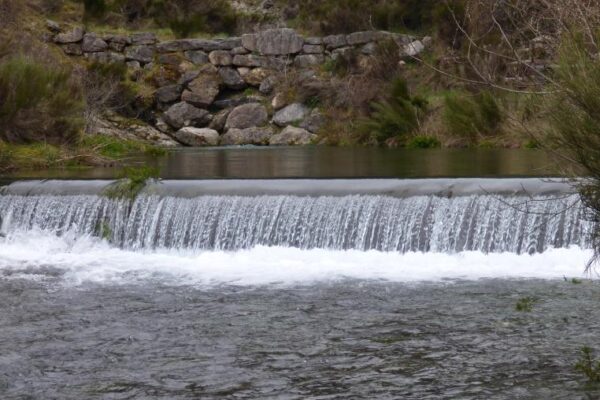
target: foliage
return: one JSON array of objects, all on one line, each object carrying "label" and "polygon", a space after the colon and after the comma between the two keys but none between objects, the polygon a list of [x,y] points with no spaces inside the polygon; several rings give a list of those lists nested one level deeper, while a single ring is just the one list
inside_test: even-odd
[{"label": "foliage", "polygon": [[533,308],[534,305],[537,301],[538,300],[532,297],[523,297],[518,300],[515,306],[515,310],[521,312],[530,312],[534,309]]},{"label": "foliage", "polygon": [[105,195],[110,198],[120,198],[134,200],[149,181],[158,179],[160,171],[156,168],[145,166],[141,167],[131,167],[123,168],[120,175],[120,179],[112,184],[105,192]]},{"label": "foliage", "polygon": [[589,346],[585,346],[581,348],[581,352],[580,357],[578,361],[575,366],[575,370],[585,375],[588,379],[590,383],[600,383],[600,361],[595,359],[593,350]]},{"label": "foliage", "polygon": [[25,56],[17,55],[0,61],[0,114],[0,136],[4,141],[18,142],[43,141],[53,143],[67,143],[76,141],[81,131],[83,103],[80,88],[70,80],[70,71],[53,63],[46,64]]},{"label": "foliage", "polygon": [[94,151],[103,156],[112,159],[119,159],[134,153],[144,153],[154,155],[163,155],[165,150],[152,146],[143,143],[138,141],[120,139],[105,135],[87,135],[81,140],[81,145],[83,148],[94,149]]},{"label": "foliage", "polygon": [[439,2],[435,0],[404,0],[400,1],[378,0],[304,0],[298,3],[299,9],[298,18],[303,24],[305,28],[310,28],[317,33],[330,34],[348,33],[362,30],[375,29],[394,31],[417,31],[430,26],[432,19],[432,11]]},{"label": "foliage", "polygon": [[373,111],[368,120],[364,121],[362,125],[362,130],[368,133],[372,139],[378,143],[383,143],[388,139],[397,137],[404,138],[409,134],[417,130],[427,108],[427,104],[425,100],[419,97],[414,97],[410,95],[406,82],[402,79],[398,79],[393,82],[390,94],[389,99],[381,102],[377,102],[372,105]]},{"label": "foliage", "polygon": [[487,91],[484,91],[472,96],[460,95],[453,93],[446,96],[445,101],[444,121],[450,133],[456,136],[464,138],[472,144],[477,143],[479,138],[491,135],[497,133],[503,118],[502,112],[493,94]]},{"label": "foliage", "polygon": [[436,138],[431,136],[423,135],[419,135],[412,138],[407,144],[407,148],[420,149],[426,149],[437,148],[441,147],[441,142]]},{"label": "foliage", "polygon": [[105,15],[108,9],[108,7],[105,0],[83,0],[84,8],[84,13],[86,18],[99,18]]}]

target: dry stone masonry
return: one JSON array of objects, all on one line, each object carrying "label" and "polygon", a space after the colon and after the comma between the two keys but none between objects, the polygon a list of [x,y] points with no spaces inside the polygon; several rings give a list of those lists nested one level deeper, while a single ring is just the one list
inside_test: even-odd
[{"label": "dry stone masonry", "polygon": [[64,32],[55,22],[48,21],[48,27],[53,35],[53,40],[67,55],[86,58],[100,63],[125,63],[132,72],[153,72],[155,87],[153,111],[155,127],[182,145],[191,146],[236,145],[303,145],[313,143],[325,119],[320,111],[299,103],[288,104],[284,96],[276,91],[278,77],[293,68],[310,77],[311,69],[352,52],[367,57],[374,53],[380,41],[394,41],[405,58],[417,56],[427,47],[430,38],[419,40],[411,36],[379,31],[356,32],[346,35],[334,35],[323,37],[303,37],[290,28],[271,29],[238,37],[207,39],[194,38],[160,41],[154,33],[137,33],[127,36],[86,32],[80,26]]}]

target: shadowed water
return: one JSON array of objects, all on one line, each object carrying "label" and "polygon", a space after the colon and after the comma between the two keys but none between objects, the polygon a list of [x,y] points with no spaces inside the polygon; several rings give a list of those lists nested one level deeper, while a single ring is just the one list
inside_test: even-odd
[{"label": "shadowed water", "polygon": [[[0,277],[0,389],[3,399],[220,399],[335,399],[346,398],[369,399],[588,399],[598,395],[573,368],[580,346],[597,344],[597,333],[600,328],[600,287],[594,283],[573,284],[561,281],[505,281],[497,280],[440,285],[410,285],[352,281],[287,288],[260,287],[250,288],[227,287],[207,289],[159,284],[61,287],[59,270],[48,269],[44,282]],[[522,295],[538,298],[531,313],[515,312],[515,304]]]}]

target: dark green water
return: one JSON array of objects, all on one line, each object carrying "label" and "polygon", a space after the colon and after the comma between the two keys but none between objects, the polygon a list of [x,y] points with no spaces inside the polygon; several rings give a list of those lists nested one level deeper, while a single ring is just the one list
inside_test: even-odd
[{"label": "dark green water", "polygon": [[[271,147],[206,148],[205,149],[191,148],[174,150],[159,158],[134,157],[128,161],[138,166],[145,164],[160,168],[162,179],[214,179],[235,178],[262,179],[277,178],[417,178],[440,177],[514,177],[559,175],[559,169],[551,156],[539,150],[477,149],[442,149],[424,150],[364,148],[306,147],[275,148]],[[114,178],[118,176],[119,168],[92,168],[94,169],[27,171],[2,176],[11,179],[35,178],[90,179]]]}]

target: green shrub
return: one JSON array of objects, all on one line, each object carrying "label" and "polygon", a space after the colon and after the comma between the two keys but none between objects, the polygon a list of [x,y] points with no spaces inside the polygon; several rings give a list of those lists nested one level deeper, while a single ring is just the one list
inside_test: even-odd
[{"label": "green shrub", "polygon": [[385,101],[374,103],[372,106],[373,111],[367,120],[362,123],[361,129],[368,133],[371,138],[378,143],[383,143],[388,139],[395,138],[406,138],[407,135],[417,130],[419,126],[420,121],[424,115],[427,107],[426,101],[419,97],[412,97],[404,80],[398,79],[393,82],[389,99]]},{"label": "green shrub", "polygon": [[0,61],[0,117],[0,138],[9,142],[22,142],[41,141],[53,143],[67,143],[76,141],[83,125],[83,102],[80,88],[72,83],[69,71],[51,63],[42,63],[23,56],[16,56]]},{"label": "green shrub", "polygon": [[503,116],[500,107],[493,95],[489,92],[482,92],[474,96],[459,95],[454,93],[445,97],[444,121],[449,130],[453,135],[467,139],[472,144],[477,143],[480,137],[496,134],[503,120]]},{"label": "green shrub", "polygon": [[423,135],[419,135],[412,138],[407,144],[407,148],[420,149],[426,149],[437,148],[441,147],[441,142],[437,138],[430,136]]},{"label": "green shrub", "polygon": [[234,33],[237,26],[237,15],[227,0],[186,0],[158,1],[154,0],[152,4],[150,13],[157,23],[161,26],[170,28],[178,37],[187,37],[195,33],[201,32],[214,34],[219,33]]},{"label": "green shrub", "polygon": [[146,166],[140,167],[132,167],[124,168],[121,172],[120,179],[112,184],[104,193],[108,198],[121,198],[133,200],[143,189],[149,181],[156,180],[159,178],[159,169]]}]

